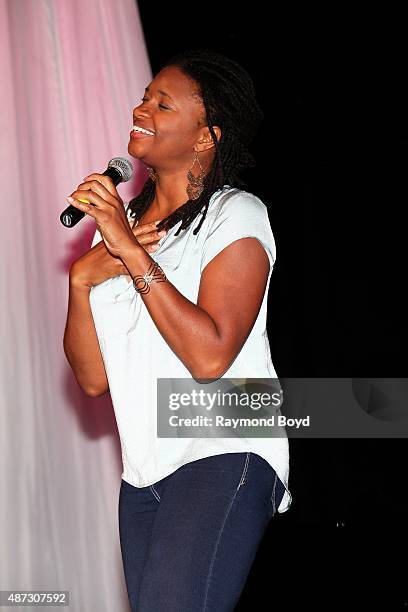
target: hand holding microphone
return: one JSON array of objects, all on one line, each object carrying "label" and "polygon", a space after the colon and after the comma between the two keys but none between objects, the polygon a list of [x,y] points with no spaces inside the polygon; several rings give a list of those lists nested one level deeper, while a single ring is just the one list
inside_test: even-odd
[{"label": "hand holding microphone", "polygon": [[[73,209],[82,214],[77,217],[77,221],[86,214],[94,218],[106,247],[113,256],[120,257],[125,252],[133,248],[138,244],[129,223],[122,200],[116,190],[115,183],[130,179],[131,173],[129,169],[132,169],[130,162],[122,158],[116,158],[110,162],[108,169],[102,174],[92,174],[85,178],[86,182],[79,185],[77,190],[72,193],[67,199]],[[70,214],[70,207],[59,216],[62,223],[65,215]],[[120,159],[121,165],[116,164]],[[116,165],[112,166],[113,161]]]},{"label": "hand holding microphone", "polygon": [[[157,228],[158,220],[154,222],[139,224],[132,230],[121,199],[116,189],[116,184],[129,179],[132,173],[132,166],[126,159],[116,158],[110,161],[107,170],[102,174],[92,174],[85,177],[84,181],[72,195],[72,202],[59,218],[66,227],[71,227],[87,214],[94,217],[103,239],[81,257],[72,264],[70,272],[71,282],[80,287],[89,287],[99,284],[109,278],[120,275],[127,275],[128,271],[119,257],[124,248],[139,246],[149,253],[153,253],[157,247],[159,241],[166,232],[158,233]],[[131,168],[124,175],[110,164],[118,160],[123,161]]]},{"label": "hand holding microphone", "polygon": [[[97,176],[106,176],[110,178],[115,187],[122,182],[127,182],[132,177],[133,171],[132,163],[125,158],[117,157],[110,160],[108,164],[108,167],[102,175],[94,175]],[[60,219],[62,224],[67,227],[72,227],[78,223],[85,215],[87,213],[70,204],[60,215]],[[82,197],[79,201],[89,205],[89,201]],[[84,184],[80,184],[79,188],[83,187]],[[119,196],[115,190],[116,195],[120,200]]]}]

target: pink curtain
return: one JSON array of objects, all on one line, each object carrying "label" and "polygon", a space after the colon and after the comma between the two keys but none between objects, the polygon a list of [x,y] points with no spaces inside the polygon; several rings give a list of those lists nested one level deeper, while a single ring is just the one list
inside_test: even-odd
[{"label": "pink curtain", "polygon": [[[0,336],[1,340],[0,475],[0,588],[69,590],[71,610],[128,611],[119,544],[117,506],[121,469],[117,431],[109,397],[90,399],[80,390],[66,360],[62,346],[68,296],[68,272],[71,262],[89,248],[96,224],[88,216],[71,230],[61,225],[58,217],[67,204],[65,198],[89,172],[103,172],[110,157],[127,155],[127,142],[132,123],[132,110],[152,77],[136,3],[132,0],[0,0],[0,55],[2,82],[2,107],[0,115],[2,192]],[[143,168],[134,161],[135,180],[118,188],[125,201],[135,194],[145,176]]]}]

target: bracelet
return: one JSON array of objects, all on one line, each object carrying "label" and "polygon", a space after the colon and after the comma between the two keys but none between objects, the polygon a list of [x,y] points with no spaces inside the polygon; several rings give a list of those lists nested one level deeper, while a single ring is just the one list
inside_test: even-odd
[{"label": "bracelet", "polygon": [[144,276],[136,275],[133,279],[133,285],[136,291],[142,294],[150,292],[150,286],[152,282],[162,282],[168,279],[167,278],[161,267],[154,261],[150,266],[148,271]]}]

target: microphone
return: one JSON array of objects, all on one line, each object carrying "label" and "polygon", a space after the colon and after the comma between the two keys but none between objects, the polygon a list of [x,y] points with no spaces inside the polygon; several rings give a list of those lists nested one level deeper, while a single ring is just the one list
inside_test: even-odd
[{"label": "microphone", "polygon": [[[119,157],[115,157],[109,161],[107,169],[102,174],[111,178],[115,186],[122,182],[127,182],[132,177],[133,171],[133,167],[130,161],[125,158]],[[60,214],[60,220],[63,225],[67,227],[72,227],[78,223],[85,215],[86,213],[71,205],[70,205]],[[90,203],[88,200],[84,199],[80,202]]]}]

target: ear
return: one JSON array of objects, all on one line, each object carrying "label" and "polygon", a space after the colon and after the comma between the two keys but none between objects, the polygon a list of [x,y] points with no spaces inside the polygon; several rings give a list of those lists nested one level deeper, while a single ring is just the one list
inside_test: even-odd
[{"label": "ear", "polygon": [[[203,127],[201,131],[199,138],[194,148],[195,152],[200,152],[205,151],[216,146],[213,140],[212,136],[208,127]],[[215,133],[219,142],[221,138],[221,129],[217,126],[212,126]]]}]

